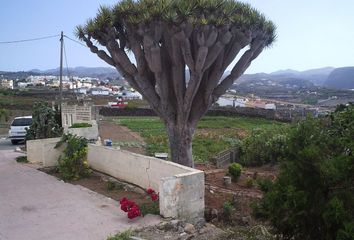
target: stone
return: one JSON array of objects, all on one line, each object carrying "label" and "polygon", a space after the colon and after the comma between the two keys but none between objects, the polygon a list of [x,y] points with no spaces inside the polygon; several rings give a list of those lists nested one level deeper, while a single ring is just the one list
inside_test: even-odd
[{"label": "stone", "polygon": [[213,219],[218,217],[218,210],[216,209],[212,209],[211,212],[211,218]]},{"label": "stone", "polygon": [[194,234],[192,233],[196,232],[196,230],[194,226],[195,225],[189,224],[191,223],[186,223],[185,228],[184,226],[184,231],[188,234]]},{"label": "stone", "polygon": [[204,218],[200,218],[198,219],[197,219],[194,225],[197,230],[198,230],[202,229],[205,225],[206,222]]},{"label": "stone", "polygon": [[249,225],[251,222],[251,217],[249,216],[245,216],[241,218],[242,223],[246,225]]},{"label": "stone", "polygon": [[229,176],[224,176],[223,179],[223,184],[226,186],[230,186],[232,182],[231,179],[231,177]]}]

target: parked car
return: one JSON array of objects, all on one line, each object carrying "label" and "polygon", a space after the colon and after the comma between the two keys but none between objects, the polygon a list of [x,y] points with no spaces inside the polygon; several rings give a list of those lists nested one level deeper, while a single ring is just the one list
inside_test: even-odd
[{"label": "parked car", "polygon": [[10,126],[9,134],[9,138],[11,141],[11,143],[15,145],[16,144],[21,141],[24,141],[26,136],[26,129],[28,129],[32,123],[32,116],[24,116],[20,117],[15,117]]}]

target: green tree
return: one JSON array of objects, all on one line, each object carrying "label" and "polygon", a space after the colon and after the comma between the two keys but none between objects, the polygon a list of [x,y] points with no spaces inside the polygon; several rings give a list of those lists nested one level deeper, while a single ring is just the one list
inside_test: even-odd
[{"label": "green tree", "polygon": [[[270,46],[275,39],[275,28],[274,24],[249,5],[232,0],[123,0],[112,7],[101,7],[96,17],[87,21],[85,25],[77,27],[77,36],[100,58],[117,69],[133,88],[140,92],[164,123],[167,129],[172,158],[173,161],[187,166],[194,166],[192,156],[192,139],[197,123],[209,108],[244,72],[265,47]],[[236,64],[232,64],[237,55],[243,52]],[[223,78],[224,73],[228,66],[231,71]]]},{"label": "green tree", "polygon": [[284,154],[284,159],[281,165],[280,173],[275,183],[269,188],[261,202],[255,208],[257,214],[270,219],[278,233],[282,234],[284,239],[339,239],[354,239],[354,110],[354,104],[323,119],[309,119],[294,126],[290,131]]},{"label": "green tree", "polygon": [[38,102],[34,104],[32,115],[32,124],[29,129],[27,129],[26,140],[39,139],[50,138],[57,137],[61,137],[63,130],[59,123],[59,119],[58,115],[60,115],[58,111],[49,106],[48,103],[42,102]]}]

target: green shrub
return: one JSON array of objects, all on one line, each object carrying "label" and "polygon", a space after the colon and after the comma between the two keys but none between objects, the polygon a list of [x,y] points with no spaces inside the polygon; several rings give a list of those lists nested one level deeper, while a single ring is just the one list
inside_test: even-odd
[{"label": "green shrub", "polygon": [[92,124],[86,123],[76,123],[72,124],[69,128],[83,128],[92,127]]},{"label": "green shrub", "polygon": [[254,130],[249,136],[242,140],[239,146],[240,158],[241,161],[244,166],[259,166],[270,163],[275,164],[279,162],[282,156],[284,151],[284,147],[287,137],[287,127],[282,126],[273,129],[261,130]]},{"label": "green shrub", "polygon": [[16,162],[23,163],[28,163],[27,156],[20,156],[16,157]]},{"label": "green shrub", "polygon": [[247,177],[246,182],[246,187],[251,188],[254,186],[254,179],[250,177]]},{"label": "green shrub", "polygon": [[235,209],[232,203],[228,201],[226,201],[225,203],[224,201],[223,208],[223,212],[224,216],[228,219],[231,217],[232,213],[234,210]]},{"label": "green shrub", "polygon": [[254,206],[254,214],[269,219],[277,233],[282,235],[283,239],[312,239],[335,240],[354,239],[354,192],[353,188],[354,176],[354,105],[350,105],[322,119],[308,119],[293,125],[290,129],[288,139],[285,144],[285,149],[277,180],[265,194],[261,202]]},{"label": "green shrub", "polygon": [[257,183],[260,188],[263,192],[268,192],[271,188],[273,184],[272,180],[271,180],[268,178],[258,178],[257,181]]},{"label": "green shrub", "polygon": [[153,202],[145,203],[140,205],[140,209],[142,216],[149,214],[159,215],[160,214],[159,201],[151,201]]},{"label": "green shrub", "polygon": [[236,163],[232,163],[228,168],[228,173],[230,174],[233,179],[238,179],[240,177],[242,170],[242,166],[240,164]]},{"label": "green shrub", "polygon": [[32,116],[32,124],[28,130],[27,128],[26,139],[28,140],[37,139],[52,138],[61,136],[63,131],[60,121],[60,113],[58,110],[54,110],[47,103],[43,102],[38,102],[34,104]]},{"label": "green shrub", "polygon": [[55,146],[56,148],[60,146],[64,143],[66,143],[66,147],[64,151],[64,156],[60,156],[58,160],[58,170],[61,178],[66,181],[71,180],[76,180],[89,175],[91,171],[89,168],[87,161],[87,140],[84,138],[69,134],[64,134],[60,142]]}]

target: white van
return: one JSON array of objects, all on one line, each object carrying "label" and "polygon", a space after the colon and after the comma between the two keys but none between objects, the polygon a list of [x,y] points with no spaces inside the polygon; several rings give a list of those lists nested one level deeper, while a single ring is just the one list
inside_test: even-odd
[{"label": "white van", "polygon": [[29,128],[32,123],[32,116],[24,116],[20,117],[17,117],[12,121],[9,132],[9,138],[11,141],[11,143],[15,145],[16,144],[21,141],[25,140],[26,134],[26,128]]}]

